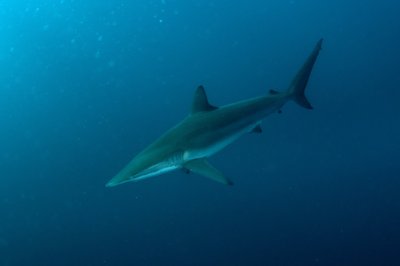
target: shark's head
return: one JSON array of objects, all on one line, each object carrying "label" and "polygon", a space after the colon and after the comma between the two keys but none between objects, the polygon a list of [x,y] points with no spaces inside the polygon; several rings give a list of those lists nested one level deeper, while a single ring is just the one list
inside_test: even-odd
[{"label": "shark's head", "polygon": [[183,153],[175,153],[166,156],[157,152],[151,151],[146,151],[139,154],[123,169],[113,178],[106,184],[107,187],[111,187],[128,182],[133,182],[141,180],[168,172],[180,167],[181,167]]}]

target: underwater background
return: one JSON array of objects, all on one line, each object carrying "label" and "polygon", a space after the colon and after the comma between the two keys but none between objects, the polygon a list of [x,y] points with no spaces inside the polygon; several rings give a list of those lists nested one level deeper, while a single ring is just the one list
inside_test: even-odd
[{"label": "underwater background", "polygon": [[[186,0],[129,1],[59,0],[1,0],[0,5],[0,266],[25,265],[400,265],[400,86],[400,5],[397,1],[349,0],[326,1],[308,0],[268,1]],[[177,171],[139,182],[108,188],[104,185],[138,152],[188,114],[195,88],[204,84],[211,104],[222,105],[267,93],[269,89],[285,90],[293,76],[322,36],[324,43],[306,93],[315,110],[307,110],[288,102],[281,115],[274,114],[263,120],[263,134],[248,134],[209,160],[236,184],[232,187],[226,187],[202,177]]]}]

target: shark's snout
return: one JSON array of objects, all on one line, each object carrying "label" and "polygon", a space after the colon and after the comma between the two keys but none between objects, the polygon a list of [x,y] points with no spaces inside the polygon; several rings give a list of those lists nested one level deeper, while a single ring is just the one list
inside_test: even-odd
[{"label": "shark's snout", "polygon": [[117,182],[115,182],[112,178],[110,181],[106,183],[106,187],[113,187],[121,183]]},{"label": "shark's snout", "polygon": [[126,182],[125,180],[125,182],[117,179],[115,178],[111,179],[107,184],[106,182],[106,187],[113,187]]},{"label": "shark's snout", "polygon": [[121,184],[131,181],[132,181],[133,177],[130,175],[125,175],[120,173],[114,177],[106,183],[106,187],[114,187]]}]

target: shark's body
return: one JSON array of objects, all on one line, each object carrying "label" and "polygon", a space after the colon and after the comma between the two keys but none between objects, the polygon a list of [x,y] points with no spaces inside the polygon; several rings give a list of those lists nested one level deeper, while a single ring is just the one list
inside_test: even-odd
[{"label": "shark's body", "polygon": [[293,100],[306,109],[313,109],[305,97],[304,92],[313,67],[322,45],[322,40],[320,40],[302,67],[292,81],[287,91],[283,92],[272,91],[267,95],[219,107],[215,107],[209,104],[203,87],[199,86],[196,91],[190,115],[177,125],[168,131],[139,154],[111,180],[106,185],[110,187],[127,182],[140,180],[180,168],[186,169],[225,184],[229,185],[233,183],[207,162],[207,158],[225,147],[247,132],[261,132],[260,121],[267,116],[280,110],[287,101]]}]

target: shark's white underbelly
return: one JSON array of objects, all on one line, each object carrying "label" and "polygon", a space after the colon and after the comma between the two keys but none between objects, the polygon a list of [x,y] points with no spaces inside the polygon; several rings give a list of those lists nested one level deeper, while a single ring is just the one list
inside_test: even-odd
[{"label": "shark's white underbelly", "polygon": [[256,125],[260,124],[260,121],[258,121],[245,127],[224,138],[223,138],[219,141],[210,144],[210,145],[202,147],[203,148],[194,149],[190,149],[184,152],[183,156],[183,160],[185,161],[189,161],[195,159],[201,158],[208,157],[218,152],[236,140],[241,136],[247,133],[252,131],[256,126]]}]

